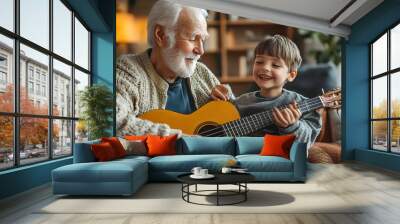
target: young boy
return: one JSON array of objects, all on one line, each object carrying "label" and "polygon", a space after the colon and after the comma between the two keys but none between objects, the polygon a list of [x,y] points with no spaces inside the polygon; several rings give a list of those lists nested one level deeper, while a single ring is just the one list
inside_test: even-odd
[{"label": "young boy", "polygon": [[[263,135],[267,133],[277,135],[292,134],[296,135],[298,141],[312,144],[315,140],[321,128],[322,122],[319,113],[315,111],[301,114],[297,106],[297,102],[303,101],[307,98],[295,92],[287,90],[283,88],[287,82],[291,82],[296,78],[298,69],[302,61],[299,50],[295,44],[288,38],[279,35],[275,35],[266,39],[259,43],[255,49],[255,56],[252,75],[254,81],[261,90],[241,95],[233,101],[237,107],[242,117],[243,117],[268,110],[273,109],[273,117],[274,125],[264,128],[261,133],[256,133]],[[220,92],[214,95],[220,96],[217,99],[227,100],[223,86],[219,86],[215,91]],[[289,105],[287,109],[277,109],[278,106]]]}]

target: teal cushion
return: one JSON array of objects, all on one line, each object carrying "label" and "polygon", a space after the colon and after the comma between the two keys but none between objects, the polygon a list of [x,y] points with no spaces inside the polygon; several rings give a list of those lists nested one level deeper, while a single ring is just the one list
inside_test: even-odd
[{"label": "teal cushion", "polygon": [[113,160],[113,162],[117,161],[122,162],[120,161],[124,162],[128,162],[128,163],[132,161],[139,160],[145,162],[146,162],[151,158],[146,156],[128,155],[130,156],[126,156],[122,158],[115,160]]},{"label": "teal cushion", "polygon": [[155,157],[149,160],[149,170],[152,172],[156,171],[171,172],[169,171],[178,172],[190,172],[193,167],[202,167],[208,169],[213,172],[219,171],[222,167],[226,165],[228,160],[236,158],[230,155],[217,155],[213,154],[211,155],[183,155],[165,156],[161,156]]},{"label": "teal cushion", "polygon": [[234,138],[230,137],[184,137],[180,139],[180,146],[177,147],[177,154],[191,155],[208,154],[218,154],[235,155],[235,142]]},{"label": "teal cushion", "polygon": [[264,138],[262,137],[237,137],[236,140],[237,144],[236,151],[236,155],[253,154],[258,154],[260,153],[263,146],[264,140]]},{"label": "teal cushion", "polygon": [[74,145],[73,162],[76,163],[95,162],[96,160],[91,150],[91,145],[94,144],[99,144],[100,142],[99,138],[98,140],[89,141],[85,142],[77,143]]},{"label": "teal cushion", "polygon": [[282,157],[272,156],[249,155],[239,155],[235,157],[239,161],[239,166],[243,168],[247,168],[249,172],[292,172],[293,170],[293,165],[292,161]]},{"label": "teal cushion", "polygon": [[145,161],[132,159],[130,161],[124,160],[119,160],[104,162],[79,163],[67,165],[56,169],[52,171],[53,177],[53,181],[66,182],[130,182],[134,173],[147,171],[147,165]]}]

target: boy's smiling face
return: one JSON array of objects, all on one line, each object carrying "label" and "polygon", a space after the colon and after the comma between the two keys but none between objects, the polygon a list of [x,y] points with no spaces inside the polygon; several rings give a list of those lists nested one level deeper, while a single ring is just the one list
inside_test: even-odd
[{"label": "boy's smiling face", "polygon": [[290,71],[287,65],[283,59],[277,57],[266,55],[256,55],[253,67],[253,79],[261,90],[261,95],[265,97],[276,97],[280,95],[283,87],[286,82],[286,80],[290,82],[294,80],[297,74],[297,71]]}]

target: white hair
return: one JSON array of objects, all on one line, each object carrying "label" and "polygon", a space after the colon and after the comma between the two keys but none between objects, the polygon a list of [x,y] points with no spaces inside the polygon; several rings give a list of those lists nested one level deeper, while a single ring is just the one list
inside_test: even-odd
[{"label": "white hair", "polygon": [[172,37],[175,35],[172,31],[175,27],[179,17],[181,11],[185,8],[189,8],[199,13],[206,19],[208,14],[206,10],[197,8],[183,6],[172,1],[168,0],[158,0],[153,6],[148,16],[148,21],[147,30],[148,35],[147,40],[148,38],[148,44],[152,47],[156,46],[155,45],[154,35],[155,27],[157,24],[165,27],[168,36],[170,41],[174,41]]}]

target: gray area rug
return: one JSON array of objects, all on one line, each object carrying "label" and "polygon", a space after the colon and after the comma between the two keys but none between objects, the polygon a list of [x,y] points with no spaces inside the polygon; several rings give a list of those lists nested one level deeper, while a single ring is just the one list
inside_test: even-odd
[{"label": "gray area rug", "polygon": [[[53,201],[45,205],[34,213],[75,214],[102,214],[106,213],[110,214],[141,213],[360,213],[360,205],[344,200],[335,194],[316,184],[308,184],[256,183],[248,185],[249,189],[247,201],[236,205],[218,206],[208,206],[191,204],[182,200],[181,195],[181,185],[177,183],[152,183],[144,185],[135,195],[129,197],[80,197],[64,196],[58,197]],[[214,196],[201,197],[199,196],[193,196],[190,200],[200,203],[215,204],[216,201]],[[235,196],[223,198],[222,203],[228,203],[240,199]],[[197,190],[209,190],[216,189],[214,185],[201,185]],[[227,190],[234,188],[235,186],[230,185],[223,188]]]}]

